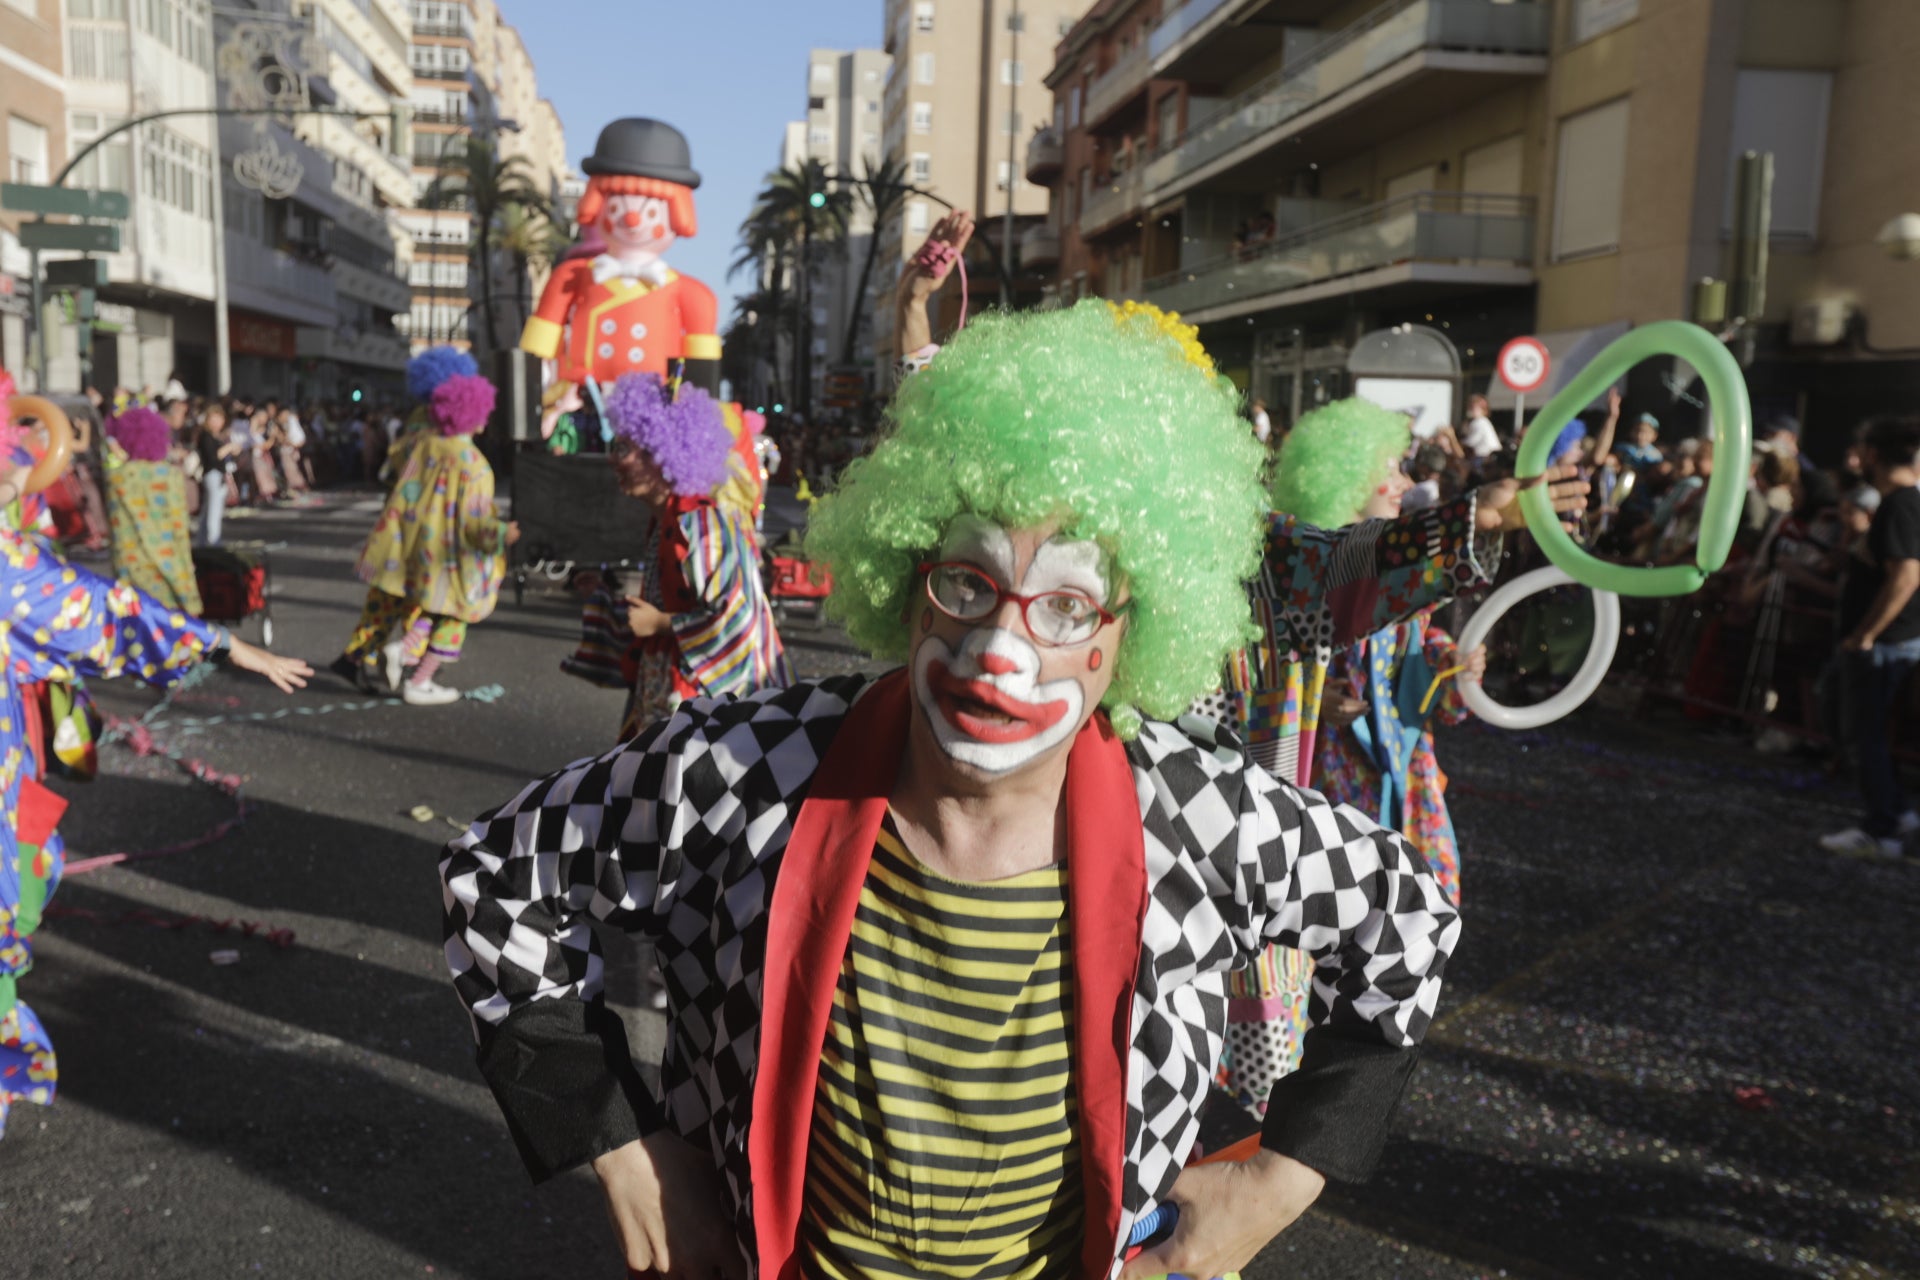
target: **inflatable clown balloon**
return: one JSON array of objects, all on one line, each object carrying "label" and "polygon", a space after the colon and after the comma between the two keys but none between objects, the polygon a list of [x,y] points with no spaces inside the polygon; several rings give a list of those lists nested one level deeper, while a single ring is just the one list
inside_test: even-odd
[{"label": "inflatable clown balloon", "polygon": [[585,236],[604,242],[599,253],[566,258],[555,268],[521,337],[520,348],[542,359],[557,360],[559,380],[608,387],[623,374],[646,371],[666,380],[678,374],[709,391],[717,390],[720,347],[716,296],[704,283],[668,269],[662,258],[677,238],[696,234],[693,190],[700,184],[685,137],[674,127],[653,119],[627,118],[611,122],[599,135],[594,153],[581,166],[590,179],[576,216]]}]

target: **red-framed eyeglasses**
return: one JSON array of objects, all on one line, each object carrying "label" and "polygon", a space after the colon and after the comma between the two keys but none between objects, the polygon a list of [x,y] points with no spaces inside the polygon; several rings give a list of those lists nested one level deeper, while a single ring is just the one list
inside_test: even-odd
[{"label": "red-framed eyeglasses", "polygon": [[978,622],[995,614],[1005,600],[1019,604],[1027,631],[1037,643],[1047,647],[1062,647],[1084,643],[1127,611],[1131,601],[1110,612],[1082,591],[1063,589],[1024,596],[1005,589],[975,565],[964,562],[929,562],[918,565],[918,572],[925,576],[927,597],[938,611],[959,622]]}]

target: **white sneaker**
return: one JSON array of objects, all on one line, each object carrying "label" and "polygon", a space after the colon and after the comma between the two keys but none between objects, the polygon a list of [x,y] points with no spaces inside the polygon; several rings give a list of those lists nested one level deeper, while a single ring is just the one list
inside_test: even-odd
[{"label": "white sneaker", "polygon": [[1820,837],[1820,845],[1831,853],[1877,860],[1899,860],[1903,855],[1902,841],[1896,837],[1875,837],[1857,827]]},{"label": "white sneaker", "polygon": [[439,706],[459,701],[462,696],[460,691],[442,686],[430,679],[422,682],[408,681],[401,686],[402,699],[408,706]]},{"label": "white sneaker", "polygon": [[1897,834],[1902,837],[1920,834],[1920,812],[1910,810],[1899,816],[1897,820]]},{"label": "white sneaker", "polygon": [[383,671],[389,691],[400,689],[404,670],[404,638],[395,638],[382,647]]}]

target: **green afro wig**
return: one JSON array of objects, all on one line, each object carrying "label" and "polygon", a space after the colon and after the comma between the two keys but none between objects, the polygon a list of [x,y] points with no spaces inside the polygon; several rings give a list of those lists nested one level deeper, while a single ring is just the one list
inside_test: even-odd
[{"label": "green afro wig", "polygon": [[1171,718],[1218,684],[1225,659],[1253,636],[1245,583],[1257,571],[1267,503],[1259,480],[1263,453],[1238,414],[1235,389],[1196,362],[1162,317],[1090,300],[1068,310],[984,315],[965,328],[926,369],[905,382],[892,408],[890,428],[871,455],[850,465],[836,493],[819,503],[806,540],[807,556],[830,567],[836,586],[827,606],[856,642],[881,659],[906,660],[912,641],[905,621],[920,562],[938,547],[953,517],[968,512],[1013,529],[1057,520],[1062,533],[1099,543],[1134,600],[1106,703],[1118,733],[1136,735],[1141,712]]},{"label": "green afro wig", "polygon": [[1333,402],[1302,416],[1291,429],[1278,456],[1272,495],[1273,509],[1313,526],[1332,530],[1355,523],[1391,459],[1407,451],[1410,441],[1411,421],[1405,413],[1382,408],[1356,397]]}]

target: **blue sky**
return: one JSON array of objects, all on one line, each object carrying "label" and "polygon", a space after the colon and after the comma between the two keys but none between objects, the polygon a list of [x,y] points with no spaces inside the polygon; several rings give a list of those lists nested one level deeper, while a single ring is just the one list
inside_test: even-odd
[{"label": "blue sky", "polygon": [[674,269],[704,281],[721,296],[723,327],[735,296],[748,282],[726,280],[726,268],[735,251],[736,233],[766,172],[776,167],[784,122],[804,118],[808,49],[879,47],[883,37],[883,0],[606,0],[498,0],[503,16],[519,30],[534,61],[540,93],[555,104],[565,130],[570,162],[577,167],[605,123],[625,115],[663,118],[686,134],[703,181],[696,195],[700,234],[675,246],[668,258]]}]

